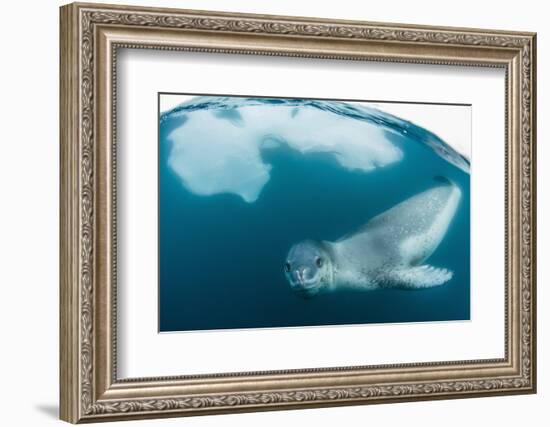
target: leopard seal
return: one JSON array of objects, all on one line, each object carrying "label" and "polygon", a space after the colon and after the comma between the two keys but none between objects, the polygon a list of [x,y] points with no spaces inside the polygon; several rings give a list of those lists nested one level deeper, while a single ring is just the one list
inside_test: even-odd
[{"label": "leopard seal", "polygon": [[309,298],[321,293],[343,289],[372,290],[381,288],[424,289],[444,284],[452,278],[453,272],[444,268],[437,268],[424,263],[441,243],[458,208],[462,193],[458,186],[446,178],[436,177],[436,184],[429,189],[413,196],[371,219],[356,231],[333,242],[306,240],[293,245],[288,253],[284,267],[285,275],[292,290],[304,297]]}]

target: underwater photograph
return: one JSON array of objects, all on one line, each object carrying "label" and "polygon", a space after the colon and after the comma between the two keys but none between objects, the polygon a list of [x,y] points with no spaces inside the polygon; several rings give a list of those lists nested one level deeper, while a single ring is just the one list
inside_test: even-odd
[{"label": "underwater photograph", "polygon": [[319,99],[159,93],[158,187],[159,275],[159,332],[470,320],[470,178],[471,126],[470,105]]}]

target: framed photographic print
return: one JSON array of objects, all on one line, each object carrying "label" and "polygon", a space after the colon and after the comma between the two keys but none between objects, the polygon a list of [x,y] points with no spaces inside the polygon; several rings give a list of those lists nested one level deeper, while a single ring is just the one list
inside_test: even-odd
[{"label": "framed photographic print", "polygon": [[[462,320],[470,320],[470,196],[470,105],[398,103],[394,104],[336,100],[160,93],[159,176],[159,332],[198,330]],[[432,132],[387,111],[399,112],[401,117],[435,121],[456,149]],[[432,266],[428,259],[441,266]]]},{"label": "framed photographic print", "polygon": [[535,34],[527,33],[87,4],[73,4],[61,7],[61,418],[72,423],[83,422],[526,393],[536,391],[535,278],[536,191],[535,174]]}]

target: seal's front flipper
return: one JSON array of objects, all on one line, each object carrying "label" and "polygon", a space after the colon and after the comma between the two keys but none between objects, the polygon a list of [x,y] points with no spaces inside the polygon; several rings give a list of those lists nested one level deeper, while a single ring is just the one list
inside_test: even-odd
[{"label": "seal's front flipper", "polygon": [[443,268],[437,268],[427,265],[397,268],[383,274],[383,287],[406,289],[419,289],[428,288],[444,284],[452,278],[453,272]]}]

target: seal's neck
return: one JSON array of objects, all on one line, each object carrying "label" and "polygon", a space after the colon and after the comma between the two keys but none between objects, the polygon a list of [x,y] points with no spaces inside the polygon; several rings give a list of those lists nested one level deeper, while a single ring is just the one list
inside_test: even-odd
[{"label": "seal's neck", "polygon": [[326,254],[328,259],[328,263],[325,274],[323,280],[323,291],[332,291],[335,287],[337,270],[337,266],[335,262],[335,254],[333,244],[329,242],[323,241],[320,244]]}]

